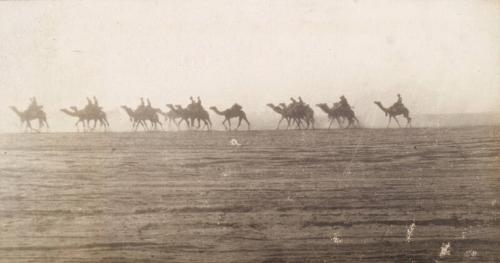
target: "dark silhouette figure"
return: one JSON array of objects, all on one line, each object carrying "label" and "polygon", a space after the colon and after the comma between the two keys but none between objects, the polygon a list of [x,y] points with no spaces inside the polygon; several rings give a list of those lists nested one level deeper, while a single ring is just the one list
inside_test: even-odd
[{"label": "dark silhouette figure", "polygon": [[398,101],[388,108],[385,108],[380,101],[375,101],[374,103],[384,112],[386,116],[389,116],[389,120],[387,126],[388,127],[389,127],[392,119],[394,118],[399,128],[401,126],[396,116],[401,115],[403,115],[407,120],[406,128],[407,127],[411,127],[411,123],[412,119],[410,116],[409,110],[406,107],[402,102],[402,98],[400,94],[398,94]]},{"label": "dark silhouette figure", "polygon": [[[242,109],[242,108],[239,104],[235,103],[232,107],[225,110],[221,112],[214,106],[209,108],[212,110],[217,114],[223,116],[224,116],[224,120],[222,123],[224,126],[226,130],[231,130],[231,123],[230,119],[233,118],[238,118],[238,126],[236,127],[236,131],[240,126],[243,119],[247,124],[248,129],[250,129],[250,123],[247,118],[245,113]],[[226,121],[228,124],[228,126],[226,126]]]}]

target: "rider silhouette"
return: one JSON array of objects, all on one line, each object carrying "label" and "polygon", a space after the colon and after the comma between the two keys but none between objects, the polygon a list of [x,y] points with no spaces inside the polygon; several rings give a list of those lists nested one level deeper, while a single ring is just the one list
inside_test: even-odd
[{"label": "rider silhouette", "polygon": [[397,98],[398,96],[397,102],[395,102],[393,106],[398,108],[402,108],[403,107],[402,96],[399,94],[397,94]]},{"label": "rider silhouette", "polygon": [[348,102],[344,95],[343,94],[340,98],[340,107],[344,108],[345,109],[350,109],[351,107]]},{"label": "rider silhouette", "polygon": [[403,103],[402,102],[402,98],[400,94],[397,94],[398,99],[396,103],[397,104],[402,105]]},{"label": "rider silhouette", "polygon": [[37,101],[35,97],[31,97],[33,98],[30,98],[31,102],[28,108],[30,110],[37,110],[41,109],[41,106],[38,106]]}]

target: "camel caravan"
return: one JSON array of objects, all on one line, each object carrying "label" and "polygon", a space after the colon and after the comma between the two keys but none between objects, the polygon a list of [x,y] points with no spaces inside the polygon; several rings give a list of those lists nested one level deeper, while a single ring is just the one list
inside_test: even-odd
[{"label": "camel caravan", "polygon": [[[200,97],[194,98],[190,97],[190,103],[184,107],[180,105],[166,104],[167,111],[153,107],[149,99],[145,102],[142,97],[138,106],[134,108],[123,105],[121,107],[129,117],[134,132],[141,128],[145,131],[152,131],[165,130],[160,118],[162,116],[165,123],[170,127],[174,125],[178,131],[184,128],[188,130],[205,130],[209,131],[213,128],[209,112],[203,107]],[[290,103],[266,104],[270,108],[280,116],[276,129],[280,129],[284,120],[288,129],[292,128],[299,129],[315,129],[315,122],[314,110],[299,97],[290,99]],[[87,97],[87,104],[79,110],[75,105],[61,111],[67,115],[78,119],[74,125],[79,133],[81,125],[83,132],[95,131],[99,122],[99,129],[107,131],[110,126],[106,114],[100,106],[97,99],[93,96],[93,100]],[[339,128],[352,128],[361,127],[360,122],[356,116],[352,107],[344,96],[340,96],[339,101],[333,103],[331,108],[326,102],[315,105],[327,115],[329,122],[328,130],[336,123]],[[21,111],[13,106],[9,107],[19,116],[24,132],[40,132],[45,127],[49,129],[47,118],[42,106],[37,103],[36,98],[32,97],[29,105],[25,111]],[[238,119],[238,124],[234,129],[238,130],[244,121],[248,130],[250,130],[251,125],[241,105],[235,103],[230,107],[222,111],[215,106],[209,107],[215,114],[223,117],[222,124],[225,130],[233,130],[231,119]],[[385,108],[379,100],[374,102],[389,118],[387,127],[389,127],[393,118],[399,127],[401,126],[396,116],[402,115],[407,119],[406,127],[411,127],[412,119],[409,114],[409,110],[403,105],[401,95],[397,94],[398,99],[391,107]],[[39,120],[39,129],[32,128],[31,120]]]},{"label": "camel caravan", "polygon": [[[38,105],[37,101],[35,97],[29,99],[31,100],[30,104],[26,110],[22,111],[19,110],[14,106],[9,107],[17,114],[20,119],[21,123],[21,127],[26,123],[24,131],[29,132],[35,131],[36,132],[40,132],[44,126],[46,127],[48,132],[49,126],[45,112],[43,110],[43,106]],[[39,120],[39,125],[38,129],[33,128],[31,125],[32,120]]]},{"label": "camel caravan", "polygon": [[[98,121],[100,124],[100,128],[103,128],[105,132],[109,126],[109,122],[108,122],[106,114],[99,105],[96,97],[93,97],[93,101],[87,98],[87,104],[82,110],[78,110],[77,106],[72,106],[68,109],[61,109],[62,112],[72,117],[76,117],[78,121],[74,124],[75,126],[79,132],[79,124],[81,124],[84,131],[94,131]],[[93,128],[90,127],[90,121],[94,121]]]}]

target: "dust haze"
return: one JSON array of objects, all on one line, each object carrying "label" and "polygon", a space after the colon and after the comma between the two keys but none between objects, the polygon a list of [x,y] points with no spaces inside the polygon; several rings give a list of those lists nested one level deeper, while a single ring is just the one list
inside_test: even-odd
[{"label": "dust haze", "polygon": [[111,113],[112,126],[120,128],[127,120],[125,113],[120,111],[119,105],[137,106],[139,97],[149,97],[155,106],[165,108],[166,103],[187,104],[189,96],[201,96],[206,106],[228,107],[235,102],[240,103],[255,121],[255,127],[259,128],[259,118],[276,118],[264,104],[288,101],[289,97],[302,96],[307,103],[334,102],[344,94],[367,126],[376,125],[378,118],[385,120],[372,101],[379,100],[386,104],[392,104],[400,92],[412,114],[482,113],[499,111],[500,33],[500,3],[495,1],[357,1],[159,1],[31,2],[0,2],[0,116],[3,120],[0,131],[17,130],[18,120],[7,106],[26,107],[31,96],[35,96],[45,108],[54,130],[71,130],[73,121],[59,112],[60,108],[83,105],[87,96],[97,96],[104,110]]}]

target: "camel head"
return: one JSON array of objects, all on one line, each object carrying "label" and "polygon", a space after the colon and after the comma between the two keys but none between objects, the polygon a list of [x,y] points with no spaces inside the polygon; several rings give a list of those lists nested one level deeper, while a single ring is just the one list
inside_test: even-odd
[{"label": "camel head", "polygon": [[132,112],[133,113],[132,109],[131,109],[128,107],[124,105],[121,105],[123,106],[119,106],[126,111],[129,116],[130,121],[133,122],[134,118],[133,120]]},{"label": "camel head", "polygon": [[279,106],[280,106],[284,109],[288,108],[286,107],[288,106],[284,103],[280,103]]},{"label": "camel head", "polygon": [[265,105],[269,107],[271,108],[274,108],[275,107],[274,104],[270,103],[269,103]]},{"label": "camel head", "polygon": [[10,106],[9,108],[14,111],[17,115],[21,116],[23,114],[17,109],[18,108],[14,106]]},{"label": "camel head", "polygon": [[216,106],[212,106],[208,108],[212,110],[214,111],[218,111],[217,110]]},{"label": "camel head", "polygon": [[78,108],[76,106],[73,106],[69,107],[69,108],[76,112],[78,111]]},{"label": "camel head", "polygon": [[383,110],[386,116],[388,115],[388,110],[384,107],[380,101],[374,101],[375,104],[382,110]]}]

